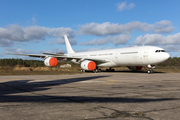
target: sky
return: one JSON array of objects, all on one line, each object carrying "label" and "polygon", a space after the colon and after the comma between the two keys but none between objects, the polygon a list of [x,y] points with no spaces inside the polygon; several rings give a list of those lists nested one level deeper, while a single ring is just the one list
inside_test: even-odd
[{"label": "sky", "polygon": [[180,6],[180,0],[106,0],[0,0],[0,59],[7,58],[18,58],[29,59],[28,57],[7,55],[1,50],[11,53],[40,54],[45,52],[52,53],[57,53],[61,52],[66,53],[66,49],[63,36],[67,34],[73,49],[75,52],[100,50],[134,46],[157,46],[164,49],[173,57],[180,57]]}]

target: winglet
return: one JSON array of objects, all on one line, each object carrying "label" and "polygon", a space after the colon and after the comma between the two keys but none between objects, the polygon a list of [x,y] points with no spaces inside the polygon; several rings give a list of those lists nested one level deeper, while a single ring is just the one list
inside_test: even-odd
[{"label": "winglet", "polygon": [[66,35],[64,35],[65,42],[67,50],[67,53],[75,53],[72,48]]},{"label": "winglet", "polygon": [[3,50],[5,54],[9,54],[4,50]]}]

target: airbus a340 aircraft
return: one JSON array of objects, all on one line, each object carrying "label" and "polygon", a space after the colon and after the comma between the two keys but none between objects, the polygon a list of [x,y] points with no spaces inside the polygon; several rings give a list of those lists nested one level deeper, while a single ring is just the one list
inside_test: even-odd
[{"label": "airbus a340 aircraft", "polygon": [[110,71],[114,71],[113,67],[123,66],[127,66],[129,69],[134,70],[141,70],[143,66],[147,66],[149,68],[148,73],[153,73],[153,68],[155,68],[155,64],[156,65],[167,60],[170,56],[165,50],[159,47],[151,46],[130,47],[125,48],[111,49],[107,50],[103,50],[87,52],[81,52],[75,53],[72,48],[66,35],[64,35],[67,50],[67,54],[61,55],[63,54],[59,54],[43,53],[42,55],[24,54],[8,53],[4,51],[6,54],[17,55],[22,55],[32,57],[37,57],[44,58],[44,65],[54,67],[58,65],[58,60],[67,58],[66,59],[70,60],[75,63],[80,64],[81,68],[82,73],[83,72],[87,71],[100,72],[99,66],[100,67],[107,67],[110,68],[106,70]]}]

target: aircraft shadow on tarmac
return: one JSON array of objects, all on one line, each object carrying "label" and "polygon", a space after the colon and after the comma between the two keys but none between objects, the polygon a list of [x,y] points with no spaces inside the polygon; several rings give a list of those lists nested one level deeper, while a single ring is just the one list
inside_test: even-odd
[{"label": "aircraft shadow on tarmac", "polygon": [[[98,102],[119,102],[123,103],[142,102],[152,102],[161,101],[176,100],[178,99],[170,98],[165,98],[151,99],[139,98],[135,98],[115,97],[95,97],[75,96],[58,96],[44,95],[35,93],[35,92],[40,91],[51,89],[52,88],[46,88],[49,87],[59,85],[83,81],[86,81],[95,79],[100,78],[107,77],[109,76],[95,76],[91,77],[83,77],[67,79],[62,79],[49,81],[37,82],[28,82],[33,80],[26,80],[12,81],[1,83],[0,84],[0,102],[65,102],[74,103],[72,102],[78,103],[87,102],[85,103]],[[15,95],[19,93],[21,93],[21,95]]]}]

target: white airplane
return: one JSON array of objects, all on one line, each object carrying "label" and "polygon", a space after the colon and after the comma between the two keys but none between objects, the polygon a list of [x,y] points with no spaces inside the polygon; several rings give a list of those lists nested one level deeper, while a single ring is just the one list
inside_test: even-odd
[{"label": "white airplane", "polygon": [[4,51],[6,54],[17,55],[22,55],[32,57],[37,57],[44,58],[44,65],[53,67],[57,66],[59,58],[60,59],[66,59],[70,60],[75,63],[80,64],[81,68],[81,72],[90,71],[96,72],[100,72],[99,66],[100,67],[106,67],[110,68],[105,70],[110,71],[114,71],[113,67],[126,66],[130,69],[133,70],[141,70],[143,66],[144,67],[146,66],[149,68],[148,73],[153,73],[153,68],[155,68],[155,64],[156,65],[167,60],[170,56],[165,50],[159,47],[152,46],[148,46],[132,47],[122,48],[112,49],[87,52],[81,52],[75,53],[72,48],[66,35],[64,35],[66,47],[67,49],[67,54],[61,55],[63,54],[59,54],[43,53],[42,55],[30,54],[24,54],[8,53]]}]

